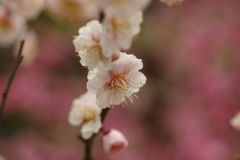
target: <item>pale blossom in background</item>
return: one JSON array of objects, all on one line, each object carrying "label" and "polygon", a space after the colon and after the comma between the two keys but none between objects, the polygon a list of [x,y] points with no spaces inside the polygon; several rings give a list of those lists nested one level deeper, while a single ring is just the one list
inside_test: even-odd
[{"label": "pale blossom in background", "polygon": [[99,8],[96,1],[98,0],[81,0],[83,6],[84,12],[85,17],[88,19],[95,19],[99,17]]},{"label": "pale blossom in background", "polygon": [[112,66],[111,57],[106,57],[102,51],[104,51],[103,50],[100,44],[100,38],[102,34],[103,30],[102,29],[102,25],[96,20],[92,20],[86,24],[86,26],[80,28],[79,30],[79,34],[73,41],[74,47],[75,45],[75,50],[79,55],[81,59],[80,62],[82,65],[88,67],[89,70],[92,70],[97,67],[103,67],[107,69],[111,69]]},{"label": "pale blossom in background", "polygon": [[238,112],[234,117],[230,119],[230,124],[236,131],[240,131],[240,112]]},{"label": "pale blossom in background", "polygon": [[101,120],[100,113],[101,115],[101,109],[95,104],[96,99],[95,95],[87,92],[86,93],[82,95],[78,98],[73,101],[71,111],[70,109],[68,120],[71,125],[74,126],[82,125],[81,128],[81,135],[83,139],[87,139],[91,138],[94,133],[98,133],[98,132],[102,125]]},{"label": "pale blossom in background", "polygon": [[171,6],[177,4],[182,4],[180,3],[184,0],[159,0],[162,2],[168,5],[169,6]]},{"label": "pale blossom in background", "polygon": [[4,4],[0,4],[0,46],[9,46],[13,44],[24,32],[26,29],[25,19],[18,15],[13,13],[9,6],[8,6]]},{"label": "pale blossom in background", "polygon": [[120,49],[122,49],[126,50],[130,48],[132,43],[133,38],[140,32],[140,25],[143,19],[142,15],[142,11],[138,10],[133,14],[129,16],[122,16],[117,13],[117,12],[110,8],[105,9],[105,17],[103,23],[103,34],[101,38],[101,42],[100,42],[103,49],[104,55],[109,56],[114,52]]},{"label": "pale blossom in background", "polygon": [[10,6],[15,13],[20,15],[21,16],[25,17],[27,19],[36,19],[41,12],[45,6],[45,0],[4,0],[4,2]]},{"label": "pale blossom in background", "polygon": [[18,42],[18,43],[15,44],[15,56],[17,56],[20,44],[21,39],[22,40],[25,40],[24,46],[22,52],[23,57],[24,55],[24,61],[22,63],[23,66],[26,67],[32,64],[35,59],[37,55],[38,49],[38,39],[37,34],[33,31],[29,31],[22,36],[21,37]]},{"label": "pale blossom in background", "polygon": [[102,138],[102,143],[104,151],[107,155],[112,157],[113,156],[125,150],[128,145],[128,142],[124,135],[119,131],[114,129],[111,129],[108,133],[104,134]]},{"label": "pale blossom in background", "polygon": [[117,12],[122,15],[127,16],[131,15],[138,11],[139,10],[144,10],[148,5],[151,1],[152,0],[98,0],[98,3],[101,9],[102,7],[103,11],[105,9],[108,7],[110,7]]},{"label": "pale blossom in background", "polygon": [[1,154],[0,156],[0,160],[6,160]]},{"label": "pale blossom in background", "polygon": [[87,86],[89,92],[95,94],[97,99],[96,103],[100,108],[104,108],[108,107],[122,103],[122,105],[127,105],[126,99],[129,99],[132,103],[136,92],[138,92],[141,87],[146,83],[146,77],[139,71],[143,66],[142,60],[137,58],[133,55],[128,55],[125,53],[120,52],[120,56],[117,60],[113,62],[113,68],[108,71],[97,69],[93,71],[89,71],[88,81]]},{"label": "pale blossom in background", "polygon": [[88,19],[97,18],[98,16],[98,8],[95,2],[95,0],[46,0],[46,3],[48,11],[58,18],[64,19],[69,21],[78,22],[84,19]]}]

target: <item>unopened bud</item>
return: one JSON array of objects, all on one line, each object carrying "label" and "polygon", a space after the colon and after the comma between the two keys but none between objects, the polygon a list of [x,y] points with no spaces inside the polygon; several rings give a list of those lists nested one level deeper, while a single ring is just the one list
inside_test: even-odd
[{"label": "unopened bud", "polygon": [[112,129],[108,132],[102,137],[102,143],[104,150],[105,153],[110,156],[113,156],[122,151],[128,146],[128,142],[124,135],[119,131],[114,129]]}]

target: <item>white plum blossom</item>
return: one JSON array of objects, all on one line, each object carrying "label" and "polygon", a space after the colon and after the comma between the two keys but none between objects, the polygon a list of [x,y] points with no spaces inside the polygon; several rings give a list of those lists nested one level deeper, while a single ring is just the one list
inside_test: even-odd
[{"label": "white plum blossom", "polygon": [[119,131],[114,129],[112,129],[102,137],[102,143],[104,151],[107,155],[112,157],[113,156],[121,152],[126,149],[127,145],[128,147],[128,142],[124,135]]},{"label": "white plum blossom", "polygon": [[238,112],[234,117],[230,119],[230,124],[235,130],[240,132],[240,112]]},{"label": "white plum blossom", "polygon": [[56,16],[66,20],[77,22],[82,20],[83,19],[90,19],[97,18],[98,16],[98,8],[96,2],[96,0],[46,0],[48,11]]},{"label": "white plum blossom", "polygon": [[25,19],[18,15],[13,13],[9,7],[10,6],[8,6],[4,4],[0,4],[0,46],[8,46],[13,44],[23,33],[26,29],[25,23]]},{"label": "white plum blossom", "polygon": [[122,15],[123,15],[127,16],[135,13],[136,11],[145,9],[150,2],[152,0],[99,0],[98,2],[100,7],[103,9],[107,8],[105,7],[110,7],[117,12]]},{"label": "white plum blossom", "polygon": [[4,2],[10,6],[14,11],[15,13],[20,15],[26,18],[27,19],[33,19],[37,18],[37,17],[40,13],[44,7],[45,5],[45,0],[4,0]]},{"label": "white plum blossom", "polygon": [[73,126],[75,126],[82,125],[81,130],[81,134],[82,138],[86,140],[90,138],[91,138],[94,133],[98,133],[102,125],[101,120],[100,113],[101,115],[101,109],[95,104],[96,99],[95,95],[92,94],[87,92],[88,93],[86,93],[73,101],[71,111],[70,109],[68,121]]},{"label": "white plum blossom", "polygon": [[162,2],[168,5],[169,6],[171,6],[175,4],[182,4],[180,3],[184,0],[159,0]]},{"label": "white plum blossom", "polygon": [[98,68],[95,70],[89,72],[87,87],[89,92],[95,94],[97,99],[96,103],[100,108],[104,108],[114,106],[112,105],[117,105],[124,102],[127,106],[126,97],[132,102],[136,92],[138,92],[140,88],[144,85],[146,81],[146,77],[139,71],[143,66],[142,60],[137,58],[133,55],[129,55],[121,52],[119,58],[113,62],[113,68],[108,71],[102,70]]},{"label": "white plum blossom", "polygon": [[100,38],[102,34],[103,30],[102,31],[102,26],[97,20],[93,20],[89,22],[85,26],[79,29],[79,34],[73,41],[74,47],[75,45],[75,50],[79,55],[81,59],[80,62],[83,66],[85,66],[89,68],[89,70],[92,70],[97,67],[103,67],[107,69],[111,69],[112,65],[111,56],[107,57],[103,54],[103,50],[100,44]]},{"label": "white plum blossom", "polygon": [[140,31],[140,25],[143,19],[142,15],[142,11],[138,10],[133,14],[129,16],[122,16],[110,8],[107,8],[105,12],[105,17],[103,23],[103,34],[100,42],[103,49],[104,55],[109,56],[114,52],[118,50],[122,49],[126,50],[130,48],[134,36],[136,36]]}]

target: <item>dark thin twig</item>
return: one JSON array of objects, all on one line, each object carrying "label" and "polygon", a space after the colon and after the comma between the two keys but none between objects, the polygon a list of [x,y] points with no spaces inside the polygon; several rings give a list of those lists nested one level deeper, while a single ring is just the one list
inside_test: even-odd
[{"label": "dark thin twig", "polygon": [[93,137],[88,140],[84,140],[85,146],[85,151],[84,160],[94,160],[93,156],[92,155],[92,144],[94,137]]},{"label": "dark thin twig", "polygon": [[101,115],[101,120],[103,124],[105,118],[107,114],[110,109],[111,108],[105,108],[104,110],[103,108]]},{"label": "dark thin twig", "polygon": [[23,56],[21,55],[24,44],[25,41],[23,39],[20,44],[20,47],[18,53],[17,58],[16,60],[10,76],[8,81],[7,85],[2,94],[2,100],[0,108],[0,123],[1,123],[3,111],[4,107],[7,97],[9,90],[13,80],[18,67],[21,62],[22,62]]}]

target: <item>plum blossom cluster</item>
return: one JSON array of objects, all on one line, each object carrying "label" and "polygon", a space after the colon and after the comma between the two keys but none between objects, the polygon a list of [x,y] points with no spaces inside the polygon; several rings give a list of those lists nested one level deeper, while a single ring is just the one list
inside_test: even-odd
[{"label": "plum blossom cluster", "polygon": [[90,93],[95,94],[97,99],[96,102],[100,108],[105,108],[123,103],[127,104],[127,98],[132,102],[135,94],[146,82],[146,77],[139,71],[143,66],[142,61],[133,55],[122,52],[119,50],[126,50],[130,48],[132,40],[140,31],[140,25],[142,21],[142,11],[138,10],[132,14],[124,15],[119,14],[117,11],[110,7],[105,9],[105,17],[102,24],[96,20],[89,21],[84,27],[79,28],[79,34],[73,41],[75,48],[75,50],[81,58],[80,63],[89,69],[87,88]]},{"label": "plum blossom cluster", "polygon": [[[134,37],[138,35],[140,31],[140,26],[143,20],[143,15],[142,10],[146,7],[150,0],[131,0],[125,1],[97,0],[97,10],[104,15],[100,22],[97,20],[91,20],[84,27],[79,28],[78,35],[74,38],[73,42],[75,49],[79,56],[81,65],[89,69],[87,77],[88,80],[87,87],[88,92],[78,99],[73,101],[73,105],[69,115],[69,123],[72,125],[81,125],[81,137],[86,140],[89,139],[100,131],[102,125],[101,118],[101,110],[108,108],[112,108],[116,105],[122,104],[122,106],[127,106],[129,101],[133,103],[136,94],[146,82],[146,78],[140,70],[143,68],[142,60],[137,58],[135,55],[129,54],[123,51],[130,49]],[[128,146],[128,143],[122,132],[112,129],[107,132],[103,130],[102,142],[105,153],[112,156],[121,151]],[[93,97],[86,100],[84,100],[86,96]]]}]

